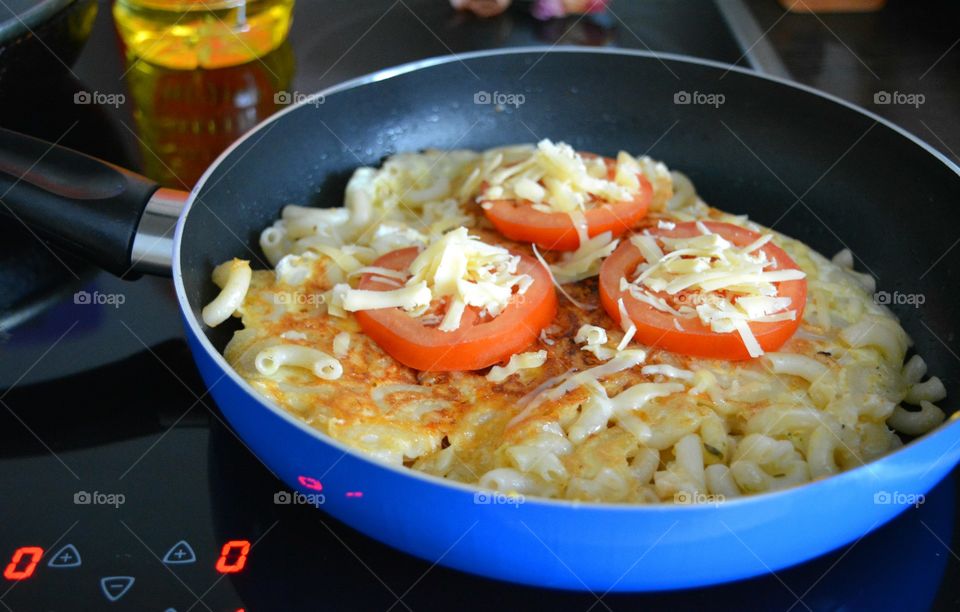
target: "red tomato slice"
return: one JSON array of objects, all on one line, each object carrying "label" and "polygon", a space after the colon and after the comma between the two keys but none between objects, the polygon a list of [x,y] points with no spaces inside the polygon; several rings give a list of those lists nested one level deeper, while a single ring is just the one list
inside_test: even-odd
[{"label": "red tomato slice", "polygon": [[[535,260],[523,254],[516,274],[529,274],[534,280],[527,291],[509,304],[494,318],[480,321],[475,308],[467,309],[457,330],[448,333],[426,325],[398,308],[388,308],[355,312],[362,330],[390,355],[408,367],[424,371],[450,371],[475,370],[493,365],[526,348],[536,340],[542,329],[550,324],[555,316],[557,308],[556,293],[547,271]],[[390,252],[376,260],[372,265],[406,272],[418,252],[416,246]],[[364,274],[358,288],[370,290],[391,290],[397,288],[372,274]]]},{"label": "red tomato slice", "polygon": [[[482,202],[484,213],[500,233],[513,240],[534,243],[547,250],[570,251],[578,248],[580,240],[570,215],[562,212],[549,213],[535,210],[528,200],[490,200]],[[584,211],[588,234],[591,238],[609,230],[616,237],[628,230],[640,219],[647,215],[653,192],[652,186],[644,176],[638,175],[641,188],[632,200],[611,203],[605,202]],[[612,180],[616,171],[616,160],[604,158],[608,168],[608,175]],[[585,158],[593,154],[581,153]]]},{"label": "red tomato slice", "polygon": [[[637,265],[645,261],[639,250],[629,241],[623,241],[613,254],[605,260],[600,270],[599,285],[601,302],[609,315],[618,323],[621,319],[617,301],[622,298],[628,315],[637,328],[635,339],[640,343],[677,353],[701,357],[734,360],[750,359],[750,355],[738,333],[716,333],[696,318],[683,319],[657,309],[632,297],[629,292],[620,290],[620,279],[624,277],[632,278]],[[795,320],[775,322],[753,322],[748,325],[764,351],[774,351],[784,344],[795,332],[799,325],[806,302],[807,279],[777,282],[778,296],[791,298],[791,308],[797,312]],[[717,222],[704,222],[709,229],[738,246],[746,246],[760,238],[760,234],[732,224]],[[780,248],[769,242],[761,248],[774,263],[767,270],[799,269],[796,263]],[[656,236],[673,237],[691,237],[700,233],[694,222],[677,223],[673,230],[651,229],[650,233]],[[675,322],[683,328],[677,329]]]}]

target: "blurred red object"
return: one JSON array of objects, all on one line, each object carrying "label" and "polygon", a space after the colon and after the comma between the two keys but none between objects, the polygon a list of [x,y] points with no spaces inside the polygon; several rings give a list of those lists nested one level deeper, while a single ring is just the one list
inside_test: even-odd
[{"label": "blurred red object", "polygon": [[[608,0],[534,0],[524,4],[530,4],[530,12],[536,19],[545,20],[564,17],[573,14],[588,14],[602,12],[605,8]],[[512,0],[449,0],[454,9],[468,11],[482,17],[491,17],[501,14],[510,6]]]},{"label": "blurred red object", "polygon": [[534,17],[543,20],[564,17],[571,14],[588,14],[601,12],[606,8],[607,0],[535,0],[531,11]]},{"label": "blurred red object", "polygon": [[453,8],[471,12],[481,17],[492,17],[502,13],[511,5],[511,0],[450,0]]}]

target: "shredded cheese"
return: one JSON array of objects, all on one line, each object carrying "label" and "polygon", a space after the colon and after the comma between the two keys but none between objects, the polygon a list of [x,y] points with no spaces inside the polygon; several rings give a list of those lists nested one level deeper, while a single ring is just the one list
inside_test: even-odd
[{"label": "shredded cheese", "polygon": [[605,329],[601,327],[588,324],[584,324],[579,329],[575,337],[575,342],[582,344],[581,350],[590,352],[601,361],[605,361],[611,358],[616,354],[615,350],[605,346],[608,340],[607,334]]},{"label": "shredded cheese", "polygon": [[[515,296],[524,294],[533,282],[533,278],[526,274],[516,274],[520,258],[502,247],[485,243],[470,235],[465,227],[459,227],[433,240],[411,263],[408,271],[410,275],[403,287],[394,290],[380,291],[355,289],[345,284],[335,285],[332,296],[342,309],[351,312],[381,308],[400,307],[414,316],[422,316],[433,302],[442,300],[446,301],[446,311],[437,329],[441,331],[453,331],[459,328],[462,316],[467,306],[473,306],[492,317],[497,316]],[[354,272],[372,271],[379,275],[381,269],[359,268]]]},{"label": "shredded cheese", "polygon": [[399,307],[409,311],[412,311],[429,306],[432,298],[432,294],[426,282],[422,281],[414,285],[409,285],[393,290],[382,291],[372,290],[354,289],[345,284],[339,284],[334,287],[334,296],[339,297],[343,310],[352,312],[375,309]]},{"label": "shredded cheese", "polygon": [[596,274],[600,259],[610,254],[617,245],[610,237],[589,239],[585,211],[589,205],[599,205],[633,199],[641,186],[638,177],[643,171],[640,161],[623,151],[618,154],[616,166],[612,178],[604,158],[581,155],[566,143],[555,143],[546,139],[539,142],[536,147],[518,148],[514,157],[503,156],[496,150],[486,153],[495,155],[493,166],[486,166],[486,189],[478,198],[482,207],[490,208],[490,200],[508,199],[529,201],[534,210],[547,213],[561,212],[569,215],[578,235],[580,248],[555,267],[554,272],[560,283],[574,282]]},{"label": "shredded cheese", "polygon": [[[640,187],[637,175],[643,171],[640,161],[625,152],[618,153],[616,170],[611,180],[605,160],[599,157],[583,156],[566,143],[556,143],[544,138],[535,147],[515,147],[511,156],[502,155],[486,173],[487,188],[480,197],[480,201],[500,199],[518,199],[530,201],[537,211],[570,213],[585,210],[586,205],[595,201],[614,202],[632,199]],[[486,155],[495,155],[501,151],[494,149]]]},{"label": "shredded cheese", "polygon": [[591,310],[596,308],[596,305],[588,304],[577,300],[568,293],[556,279],[549,265],[540,254],[536,244],[532,244],[532,250],[536,258],[547,271],[550,277],[552,283],[557,290],[574,305],[582,310]]},{"label": "shredded cheese", "polygon": [[402,282],[406,280],[408,274],[402,271],[376,266],[364,266],[349,273],[348,277],[360,276],[366,274],[376,277],[378,281],[391,280]]},{"label": "shredded cheese", "polygon": [[583,385],[598,381],[602,378],[633,367],[643,362],[646,358],[646,351],[638,349],[622,350],[615,356],[604,364],[593,367],[565,378],[562,382],[551,388],[543,390],[530,400],[527,409],[531,410],[543,402],[549,400],[556,400],[562,397],[567,393]]},{"label": "shredded cheese", "polygon": [[[697,221],[696,226],[701,234],[690,237],[657,237],[647,234],[631,236],[631,243],[639,249],[645,261],[637,267],[634,279],[622,279],[621,290],[628,291],[632,297],[662,311],[684,319],[698,319],[716,333],[738,333],[752,358],[764,353],[748,323],[793,320],[796,316],[789,297],[779,297],[774,283],[805,278],[805,274],[797,269],[768,270],[774,263],[761,248],[772,239],[772,234],[765,234],[749,245],[739,247],[709,229],[705,223]],[[625,314],[621,303],[621,326]]]},{"label": "shredded cheese", "polygon": [[604,232],[588,240],[581,239],[580,245],[576,250],[564,253],[559,262],[550,266],[550,270],[559,283],[563,284],[575,282],[598,275],[603,259],[612,254],[619,244],[619,239],[612,239],[612,232]]}]

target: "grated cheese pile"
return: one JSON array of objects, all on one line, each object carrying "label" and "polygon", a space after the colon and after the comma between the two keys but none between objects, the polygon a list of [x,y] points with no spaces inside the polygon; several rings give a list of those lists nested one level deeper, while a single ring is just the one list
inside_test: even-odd
[{"label": "grated cheese pile", "polygon": [[[739,248],[698,221],[699,235],[685,238],[657,237],[647,234],[634,235],[630,239],[646,260],[638,266],[634,280],[621,279],[621,288],[638,300],[681,318],[697,318],[716,333],[738,332],[751,357],[759,357],[763,352],[749,326],[750,322],[770,322],[796,319],[796,311],[791,309],[791,298],[777,296],[776,282],[801,279],[806,276],[801,270],[767,270],[773,263],[761,248],[773,237],[770,233],[744,247]],[[662,294],[674,297],[669,304]]]},{"label": "grated cheese pile", "polygon": [[535,147],[511,147],[512,158],[508,158],[499,150],[493,150],[485,177],[487,188],[478,200],[520,199],[530,201],[534,209],[544,212],[575,212],[585,210],[587,204],[598,200],[614,202],[632,199],[641,186],[637,174],[642,173],[641,162],[625,152],[618,153],[615,176],[610,181],[607,166],[603,158],[579,155],[570,145],[543,139]]},{"label": "grated cheese pile", "polygon": [[[457,330],[467,306],[478,307],[480,316],[496,317],[509,304],[516,294],[523,295],[534,281],[528,274],[516,274],[520,257],[499,246],[488,244],[469,234],[465,227],[460,227],[435,238],[411,263],[409,269],[411,276],[398,289],[382,291],[355,289],[344,283],[334,286],[328,308],[335,315],[339,308],[350,312],[391,307],[399,307],[416,317],[424,316],[431,304],[442,300],[447,306],[438,328],[441,332]],[[375,269],[374,275],[381,276]]]}]

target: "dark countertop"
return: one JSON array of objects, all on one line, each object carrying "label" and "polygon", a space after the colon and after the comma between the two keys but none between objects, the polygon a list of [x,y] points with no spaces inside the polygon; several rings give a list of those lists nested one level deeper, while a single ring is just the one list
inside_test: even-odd
[{"label": "dark countertop", "polygon": [[[824,90],[868,109],[900,125],[928,142],[956,162],[960,160],[960,126],[956,121],[960,108],[960,4],[953,2],[912,2],[908,0],[890,0],[884,9],[875,13],[818,15],[787,13],[773,0],[747,0],[748,5],[765,35],[797,81]],[[894,103],[894,92],[914,98],[901,97],[904,103],[879,104],[883,101],[882,92],[887,92]]]},{"label": "dark countertop", "polygon": [[[352,77],[405,62],[452,52],[521,45],[590,44],[674,52],[747,66],[749,59],[731,36],[715,3],[708,0],[613,0],[606,15],[541,23],[517,9],[488,22],[453,12],[444,0],[300,0],[288,44],[260,61],[216,73],[156,71],[125,62],[106,2],[101,4],[92,37],[69,74],[41,74],[0,92],[0,124],[64,143],[133,168],[140,168],[173,186],[182,188],[231,140],[276,109],[272,95],[279,90],[305,95]],[[951,3],[892,0],[884,11],[875,14],[818,16],[786,14],[774,0],[746,0],[761,32],[796,79],[860,104],[916,133],[955,161],[960,150],[960,129],[956,121],[960,98],[960,7]],[[929,503],[904,515],[854,545],[770,577],[686,592],[604,598],[612,609],[783,609],[852,610],[869,601],[872,608],[960,610],[956,496],[956,475],[931,492]],[[165,375],[144,344],[183,369],[184,379],[194,380],[168,281],[145,278],[122,289],[146,323],[136,338],[105,314],[105,321],[84,322],[47,356],[47,349],[61,332],[37,320],[12,330],[12,339],[1,350],[16,351],[17,363],[42,363],[28,370],[0,367],[0,389],[18,382],[27,404],[36,398],[21,388],[129,357],[120,367],[121,377]],[[14,238],[0,234],[0,242],[13,256],[0,252],[0,273],[23,260],[32,264],[14,282],[0,286],[0,346],[5,342],[3,295],[24,288],[24,279],[46,280],[46,288],[18,300],[13,314],[54,305],[47,318],[70,306],[69,296],[83,281],[111,291],[122,283],[67,259],[78,278],[71,278],[30,236],[21,233]],[[410,595],[414,609],[435,607],[442,600],[466,607],[512,603],[517,606],[588,609],[595,598],[504,585],[437,568]],[[422,571],[420,563],[364,539],[359,549],[394,586],[405,588]],[[344,586],[344,593],[364,592],[371,578],[328,537],[330,560],[357,581]],[[115,96],[116,106],[76,106],[72,96],[80,90]],[[873,104],[875,93],[923,94],[921,105]],[[246,463],[251,475],[260,467],[238,442],[231,451],[217,453]],[[303,546],[294,521],[278,526],[278,541]],[[185,449],[169,447],[165,459],[192,457]],[[115,421],[114,407],[104,405],[95,416]],[[130,383],[130,397],[150,386]],[[163,403],[176,404],[162,395],[159,382],[154,391]],[[197,443],[196,453],[206,453],[206,438]],[[169,469],[157,456],[156,474]],[[883,578],[895,574],[903,587]],[[23,433],[10,419],[8,431]],[[277,485],[266,475],[265,490]]]}]

